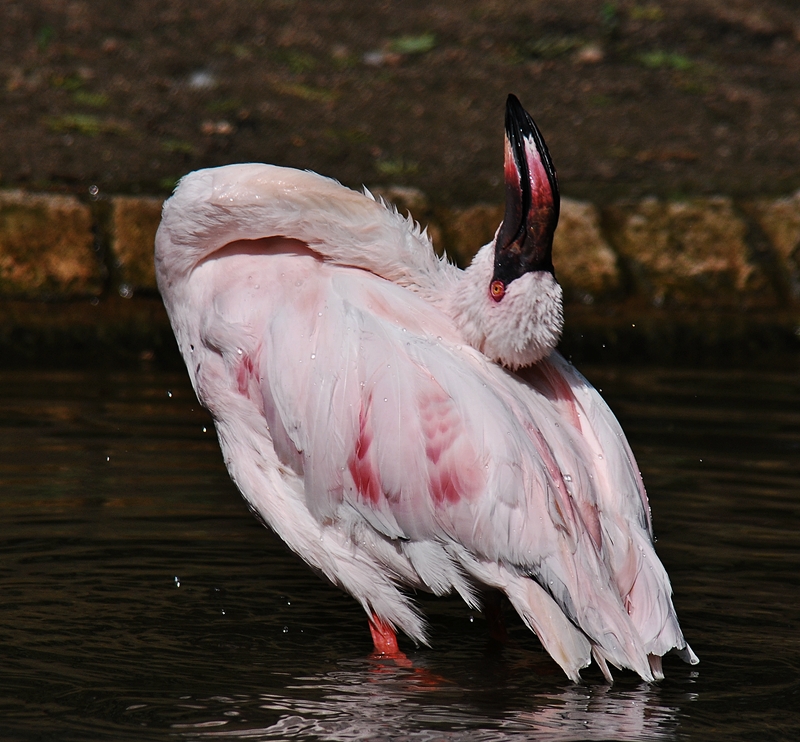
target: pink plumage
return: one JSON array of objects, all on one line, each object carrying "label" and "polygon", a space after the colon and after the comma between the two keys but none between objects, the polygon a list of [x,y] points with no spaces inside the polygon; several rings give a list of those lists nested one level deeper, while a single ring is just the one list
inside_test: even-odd
[{"label": "pink plumage", "polygon": [[159,286],[197,396],[214,417],[226,467],[251,508],[309,564],[352,595],[366,609],[377,648],[393,647],[393,628],[427,644],[426,625],[403,588],[422,589],[441,595],[455,590],[474,608],[486,588],[501,590],[572,680],[594,657],[609,680],[608,662],[652,680],[661,677],[661,655],[675,649],[688,663],[698,661],[682,636],[671,600],[670,582],[654,551],[647,498],[633,457],[616,419],[594,389],[554,349],[561,330],[561,292],[553,274],[550,252],[559,207],[556,175],[538,129],[516,100],[510,97],[505,129],[515,144],[507,147],[506,178],[513,178],[503,226],[465,272],[436,257],[425,233],[390,207],[315,174],[267,165],[234,165],[186,175],[166,205],[155,245]]}]

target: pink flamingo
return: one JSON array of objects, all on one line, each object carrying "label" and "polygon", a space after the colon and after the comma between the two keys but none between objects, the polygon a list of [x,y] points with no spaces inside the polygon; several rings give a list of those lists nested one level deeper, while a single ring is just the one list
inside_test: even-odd
[{"label": "pink flamingo", "polygon": [[429,643],[424,621],[402,587],[444,595],[454,590],[474,609],[486,588],[501,591],[571,680],[594,658],[610,683],[609,664],[634,671],[647,681],[663,678],[661,657],[672,649],[692,665],[698,661],[682,635],[671,599],[670,581],[654,550],[648,502],[634,458],[616,419],[593,387],[554,350],[562,329],[562,299],[550,256],[560,205],[555,169],[538,128],[514,96],[508,96],[505,127],[506,214],[494,240],[479,251],[466,271],[436,257],[425,231],[384,204],[317,174],[261,164],[240,164],[187,174],[165,206],[154,252],[159,286],[197,397],[214,417],[225,464],[251,509],[314,569],[348,592],[366,609],[376,651],[397,655],[397,628],[422,645]]}]

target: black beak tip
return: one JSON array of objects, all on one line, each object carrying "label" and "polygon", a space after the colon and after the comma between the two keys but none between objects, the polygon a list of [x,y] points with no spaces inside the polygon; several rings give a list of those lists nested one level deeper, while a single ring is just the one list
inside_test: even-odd
[{"label": "black beak tip", "polygon": [[506,102],[505,131],[508,144],[507,154],[513,159],[506,161],[506,212],[496,241],[494,278],[505,285],[526,272],[535,270],[553,272],[551,252],[553,237],[558,221],[560,206],[560,198],[556,172],[543,138],[536,124],[515,95],[509,94]]},{"label": "black beak tip", "polygon": [[519,168],[525,156],[525,140],[532,140],[538,152],[547,175],[554,198],[558,201],[559,194],[557,174],[548,149],[540,130],[531,116],[513,93],[509,93],[506,103],[505,124],[506,135],[510,143]]},{"label": "black beak tip", "polygon": [[528,122],[532,123],[532,119],[522,105],[517,97],[513,93],[509,93],[506,103],[505,124],[506,134],[518,131],[530,134],[531,132]]}]

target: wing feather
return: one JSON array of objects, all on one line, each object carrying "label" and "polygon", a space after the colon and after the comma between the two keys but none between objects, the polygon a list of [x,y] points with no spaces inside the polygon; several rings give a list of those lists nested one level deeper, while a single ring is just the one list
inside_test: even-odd
[{"label": "wing feather", "polygon": [[656,656],[675,647],[687,661],[696,662],[677,625],[668,578],[654,552],[648,502],[632,453],[613,414],[589,384],[557,354],[515,376],[465,344],[453,320],[439,308],[440,292],[456,285],[459,271],[436,258],[425,235],[395,212],[317,175],[263,165],[241,165],[191,173],[166,205],[155,245],[159,285],[198,396],[214,415],[226,464],[249,504],[311,565],[353,594],[365,608],[424,642],[425,625],[397,583],[442,594],[455,588],[470,605],[477,605],[474,582],[504,589],[519,613],[573,680],[593,655],[607,674],[606,661],[635,670],[648,680],[662,673]]}]

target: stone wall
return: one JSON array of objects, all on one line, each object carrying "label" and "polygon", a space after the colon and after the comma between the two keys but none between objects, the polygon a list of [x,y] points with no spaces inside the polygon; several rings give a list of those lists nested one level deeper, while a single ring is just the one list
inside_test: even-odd
[{"label": "stone wall", "polygon": [[[788,348],[800,335],[800,192],[788,197],[738,202],[724,196],[678,201],[645,200],[619,203],[604,207],[564,198],[554,246],[555,272],[565,291],[568,345],[603,348],[650,342],[656,355],[665,347],[665,337],[680,336],[685,347],[706,341],[734,345],[742,333],[777,334]],[[110,348],[135,335],[144,354],[149,346],[170,344],[171,336],[158,297],[152,260],[153,242],[163,202],[158,198],[118,196],[100,200],[0,190],[0,352],[28,344],[32,359],[50,340],[67,348],[76,326],[88,349],[100,339]],[[436,208],[418,191],[401,187],[375,190],[376,194],[427,226],[436,248],[465,266],[477,249],[491,239],[503,215],[502,205],[484,204],[461,209]]]},{"label": "stone wall", "polygon": [[[668,202],[652,199],[620,203],[601,209],[590,203],[564,198],[554,248],[554,262],[568,302],[589,305],[639,299],[655,307],[701,307],[706,310],[793,308],[800,299],[800,191],[791,197],[739,203],[723,196]],[[0,191],[0,297],[53,300],[118,294],[124,297],[156,293],[152,256],[153,238],[159,222],[162,200],[155,198],[117,196],[100,203],[67,196]],[[405,188],[378,190],[377,194],[427,226],[437,249],[444,250],[459,264],[466,265],[476,250],[492,237],[504,214],[501,205],[481,205],[449,210],[433,208],[422,193]]]}]

